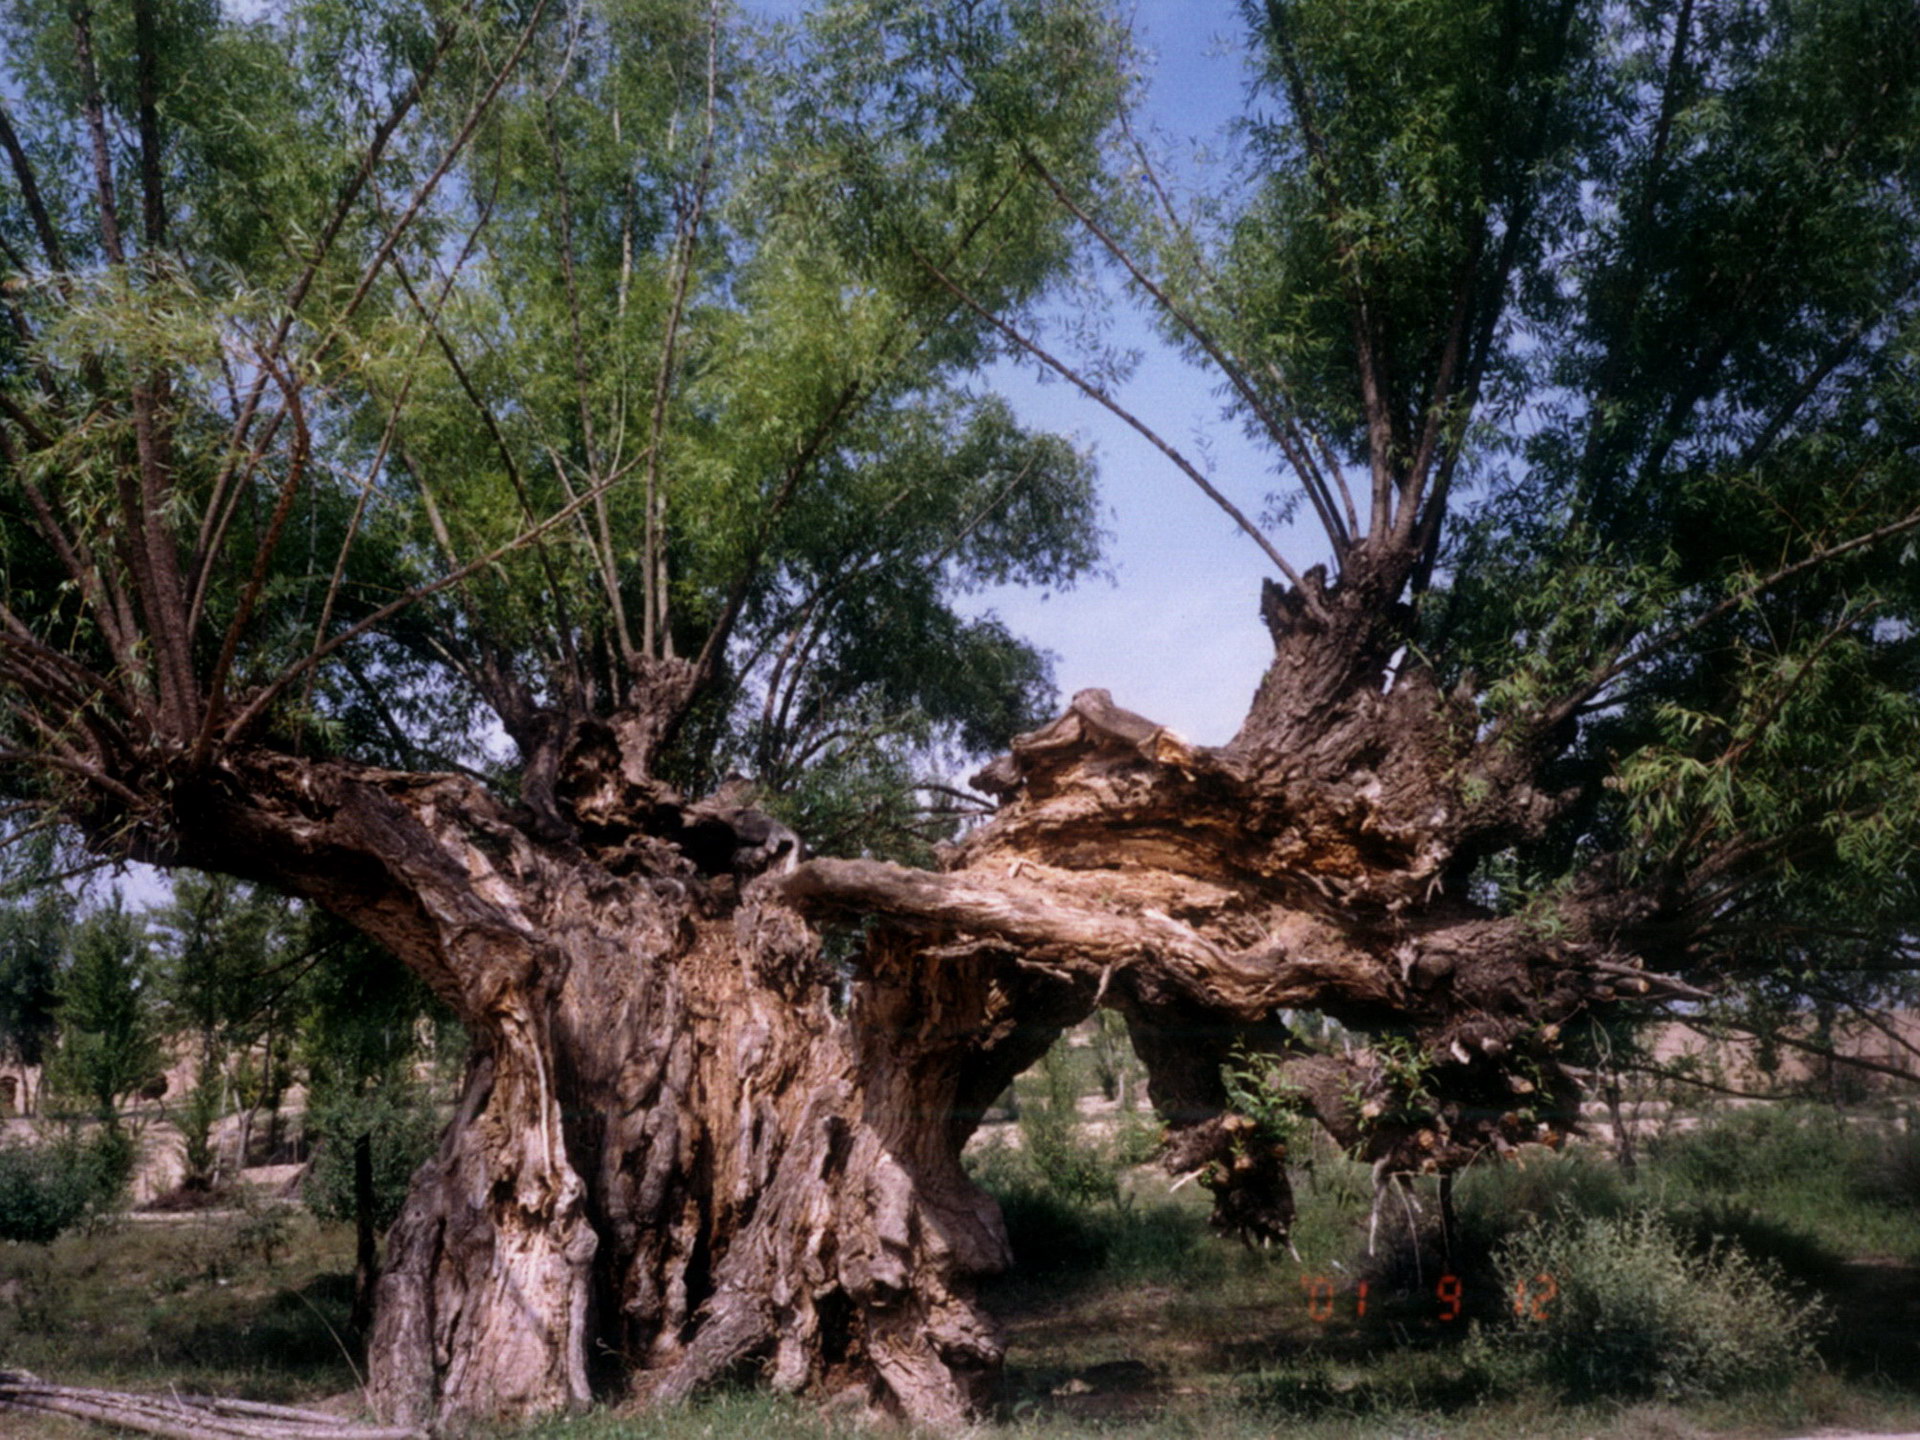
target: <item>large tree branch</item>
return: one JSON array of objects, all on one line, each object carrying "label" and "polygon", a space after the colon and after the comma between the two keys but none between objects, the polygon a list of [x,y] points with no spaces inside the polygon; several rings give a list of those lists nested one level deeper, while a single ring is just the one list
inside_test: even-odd
[{"label": "large tree branch", "polygon": [[1332,930],[1301,914],[1290,929],[1249,950],[1228,951],[1188,925],[1150,907],[1135,913],[1072,901],[1055,888],[1012,877],[987,881],[966,873],[944,876],[878,861],[819,859],[803,864],[780,884],[783,893],[794,902],[859,911],[1001,939],[1029,951],[1028,959],[1068,971],[1149,963],[1213,1004],[1230,1006],[1252,1022],[1277,1007],[1321,1004],[1332,991],[1351,1002],[1387,1000],[1399,988],[1389,973],[1362,963]]}]

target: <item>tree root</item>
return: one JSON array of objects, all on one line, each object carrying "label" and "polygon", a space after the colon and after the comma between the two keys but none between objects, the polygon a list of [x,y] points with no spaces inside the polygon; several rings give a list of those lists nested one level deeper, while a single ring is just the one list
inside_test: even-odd
[{"label": "tree root", "polygon": [[0,1371],[0,1412],[53,1413],[177,1440],[424,1440],[425,1432],[417,1427],[360,1425],[323,1412],[255,1402],[199,1396],[158,1396],[47,1384],[25,1371]]}]

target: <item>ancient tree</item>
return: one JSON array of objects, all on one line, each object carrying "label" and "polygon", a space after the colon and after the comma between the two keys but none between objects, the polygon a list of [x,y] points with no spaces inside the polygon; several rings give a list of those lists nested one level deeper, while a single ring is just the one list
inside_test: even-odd
[{"label": "ancient tree", "polygon": [[[772,1384],[953,1424],[990,1397],[1001,1345],[971,1281],[1009,1263],[1003,1225],[958,1161],[977,1116],[1070,1023],[1116,1007],[1150,1071],[1171,1167],[1203,1173],[1225,1226],[1273,1237],[1290,1222],[1283,1159],[1228,1108],[1222,1063],[1258,1052],[1297,1103],[1388,1173],[1436,1172],[1564,1129],[1588,1069],[1582,1037],[1617,999],[1685,999],[1779,956],[1895,955],[1908,919],[1916,728],[1909,537],[1920,524],[1912,415],[1916,42],[1909,7],[1369,4],[1248,6],[1259,106],[1232,196],[1188,202],[1128,123],[1125,38],[1092,5],[892,3],[835,8],[757,50],[700,6],[327,8],[238,25],[186,7],[71,8],[26,28],[8,62],[0,424],[7,560],[0,637],[9,793],[110,853],[234,874],[301,896],[377,939],[453,1006],[475,1041],[456,1116],[391,1232],[370,1350],[376,1398],[400,1420],[545,1411],[616,1393],[664,1403],[750,1364]],[[1085,465],[963,386],[990,355],[1023,353],[1120,409],[1107,368],[1045,335],[1047,289],[1071,269],[1147,303],[1274,449],[1271,505],[1312,515],[1319,554],[1284,554],[1246,484],[1164,451],[1274,562],[1261,605],[1275,656],[1232,743],[1201,749],[1089,691],[978,774],[993,816],[912,867],[860,852],[815,858],[768,810],[809,774],[946,737],[976,748],[1023,713],[1041,672],[1011,636],[954,618],[951,584],[1069,575],[1091,559]],[[1286,1024],[1311,1009],[1382,1041],[1373,1054],[1316,1055]],[[730,763],[761,771],[761,803],[717,778]]]}]

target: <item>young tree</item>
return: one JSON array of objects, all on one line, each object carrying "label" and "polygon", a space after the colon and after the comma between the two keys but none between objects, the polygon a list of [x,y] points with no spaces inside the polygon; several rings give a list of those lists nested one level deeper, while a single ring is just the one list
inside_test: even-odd
[{"label": "young tree", "polygon": [[127,911],[116,894],[108,903],[85,915],[74,928],[70,950],[58,982],[60,1039],[51,1060],[49,1077],[57,1087],[89,1101],[95,1117],[111,1132],[119,1131],[121,1102],[164,1069],[154,988],[155,962],[144,919]]},{"label": "young tree", "polygon": [[[74,899],[64,887],[52,881],[56,851],[46,835],[36,835],[0,852],[5,879],[0,885],[0,1059],[26,1068],[43,1066],[58,1030],[58,978],[61,959],[68,946]],[[23,1113],[31,1113],[35,1097],[25,1085],[15,1099]]]},{"label": "young tree", "polygon": [[370,1331],[377,1274],[377,1236],[397,1219],[413,1173],[431,1154],[439,1131],[437,1087],[421,1075],[423,1065],[438,1058],[434,1052],[454,1037],[446,1035],[445,1012],[410,972],[395,965],[391,957],[329,917],[316,917],[315,938],[321,938],[328,962],[315,973],[302,1023],[301,1052],[308,1079],[306,1134],[315,1149],[304,1189],[307,1205],[318,1215],[355,1222],[357,1234],[353,1326],[363,1337]]},{"label": "young tree", "polygon": [[[1620,995],[1692,996],[1732,971],[1747,926],[1780,926],[1841,894],[1872,934],[1904,925],[1915,779],[1910,577],[1889,559],[1920,522],[1910,418],[1919,33],[1908,7],[1690,1],[1665,7],[1275,0],[1248,8],[1267,118],[1252,129],[1244,200],[1189,219],[1155,170],[1113,178],[1128,59],[1114,28],[1082,4],[894,1],[823,8],[786,63],[752,67],[709,16],[670,4],[424,14],[328,8],[256,25],[137,4],[106,43],[84,6],[23,31],[23,121],[0,136],[14,176],[3,436],[11,504],[1,671],[14,776],[102,846],[264,880],[306,897],[388,945],[448,1003],[474,1036],[457,1116],[390,1234],[372,1347],[374,1393],[396,1415],[443,1418],[577,1404],[590,1390],[589,1355],[614,1356],[626,1384],[668,1401],[751,1357],[783,1388],[854,1387],[918,1421],[957,1422],[977,1405],[1000,1359],[969,1277],[1006,1263],[1005,1232],[957,1152],[982,1109],[1065,1025],[1119,1008],[1150,1073],[1173,1164],[1225,1160],[1239,1135],[1220,1066],[1239,1045],[1287,1050],[1282,1011],[1313,1008],[1387,1038],[1371,1059],[1299,1056],[1281,1066],[1305,1104],[1384,1171],[1446,1168],[1563,1126],[1581,1078],[1569,1033]],[[805,725],[897,705],[855,592],[869,559],[905,543],[938,564],[963,556],[970,511],[923,537],[828,553],[911,506],[917,475],[890,489],[875,458],[990,439],[996,422],[955,387],[995,347],[1021,346],[1117,404],[1098,380],[1045,349],[1032,304],[1071,259],[1076,233],[1215,367],[1248,424],[1267,438],[1326,540],[1319,565],[1292,562],[1199,467],[1161,446],[1274,560],[1263,602],[1276,657],[1231,744],[1197,749],[1089,691],[975,783],[1003,802],[940,871],[864,858],[801,860],[791,838],[725,792],[690,802],[668,779],[710,764],[713,714],[756,703],[769,728],[758,763],[805,755]],[[1273,1166],[1212,1167],[1222,1211],[1236,1226],[1279,1233],[1291,1217]],[[846,1003],[808,917],[851,913],[865,920]],[[1015,487],[1074,479],[1007,432],[990,462]],[[485,710],[514,742],[516,763],[496,766],[472,718]],[[796,687],[785,653],[829,658]]]},{"label": "young tree", "polygon": [[276,1143],[280,1103],[291,1081],[292,1043],[302,1009],[303,987],[326,954],[325,942],[311,942],[306,923],[283,896],[224,877],[181,871],[174,876],[171,901],[149,912],[160,953],[160,996],[172,1032],[192,1036],[195,1052],[195,1084],[176,1120],[186,1140],[189,1180],[202,1183],[212,1179],[211,1127],[222,1115],[236,1111],[242,1116],[233,1163],[247,1165],[257,1110],[267,1108],[269,1149]]}]

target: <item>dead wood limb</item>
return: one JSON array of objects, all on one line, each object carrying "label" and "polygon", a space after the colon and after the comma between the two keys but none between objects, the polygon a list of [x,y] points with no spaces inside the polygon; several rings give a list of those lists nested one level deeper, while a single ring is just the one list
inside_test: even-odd
[{"label": "dead wood limb", "polygon": [[424,1440],[425,1432],[415,1427],[364,1425],[315,1411],[256,1402],[197,1396],[153,1396],[101,1389],[51,1385],[24,1371],[0,1371],[0,1412],[51,1413],[177,1440]]}]

